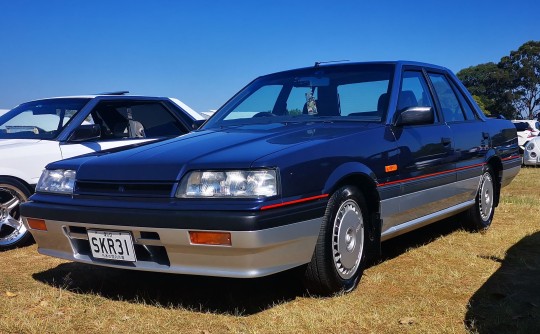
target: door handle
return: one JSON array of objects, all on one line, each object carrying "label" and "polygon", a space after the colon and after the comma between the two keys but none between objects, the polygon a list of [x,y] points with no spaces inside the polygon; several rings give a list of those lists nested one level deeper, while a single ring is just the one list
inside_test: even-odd
[{"label": "door handle", "polygon": [[442,137],[441,139],[441,143],[445,146],[449,145],[451,142],[451,138],[446,137]]}]

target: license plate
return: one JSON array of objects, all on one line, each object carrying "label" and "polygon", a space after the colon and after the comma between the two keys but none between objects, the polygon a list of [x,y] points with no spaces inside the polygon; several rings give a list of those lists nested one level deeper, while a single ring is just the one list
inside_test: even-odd
[{"label": "license plate", "polygon": [[95,230],[88,230],[88,235],[92,254],[94,258],[123,261],[135,262],[136,260],[133,244],[132,237],[129,232],[101,231]]}]

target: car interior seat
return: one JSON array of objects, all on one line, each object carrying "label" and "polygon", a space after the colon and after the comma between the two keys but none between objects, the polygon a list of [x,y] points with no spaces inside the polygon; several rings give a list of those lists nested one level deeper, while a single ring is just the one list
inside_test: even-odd
[{"label": "car interior seat", "polygon": [[407,90],[400,92],[398,101],[398,105],[397,110],[402,110],[410,107],[414,107],[418,106],[418,103],[415,95],[413,91]]},{"label": "car interior seat", "polygon": [[145,138],[146,136],[144,127],[141,122],[133,120],[129,120],[129,127],[128,131],[130,139],[131,138]]},{"label": "car interior seat", "polygon": [[380,116],[384,115],[388,108],[389,98],[388,93],[384,93],[379,96],[379,97],[377,105],[377,114]]}]

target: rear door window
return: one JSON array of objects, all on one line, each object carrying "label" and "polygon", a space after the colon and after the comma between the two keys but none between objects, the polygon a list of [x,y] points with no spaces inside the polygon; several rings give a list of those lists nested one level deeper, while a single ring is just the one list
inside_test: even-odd
[{"label": "rear door window", "polygon": [[443,116],[446,122],[452,122],[463,121],[466,119],[465,114],[460,104],[459,100],[454,91],[450,83],[444,75],[440,74],[430,73],[429,76],[430,78],[438,98],[441,108]]}]

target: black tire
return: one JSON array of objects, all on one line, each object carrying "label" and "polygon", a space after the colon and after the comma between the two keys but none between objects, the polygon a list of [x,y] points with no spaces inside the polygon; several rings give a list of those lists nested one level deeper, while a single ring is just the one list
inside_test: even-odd
[{"label": "black tire", "polygon": [[304,283],[309,293],[316,295],[330,295],[341,292],[347,292],[353,290],[357,285],[366,265],[366,252],[368,241],[369,222],[366,202],[363,195],[355,186],[345,186],[333,193],[328,202],[325,214],[323,218],[317,242],[311,262],[307,266],[304,275]]},{"label": "black tire", "polygon": [[22,222],[19,207],[20,203],[26,202],[32,193],[24,184],[17,180],[12,178],[0,177],[0,250],[4,250],[27,245],[33,240],[31,234],[26,228]]},{"label": "black tire", "polygon": [[494,174],[491,168],[488,165],[484,170],[482,174],[474,205],[466,211],[465,220],[465,227],[470,230],[480,232],[487,230],[491,225],[495,210],[495,203],[499,189],[496,183]]}]

